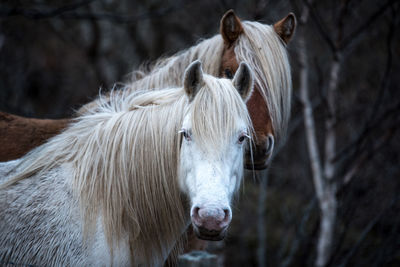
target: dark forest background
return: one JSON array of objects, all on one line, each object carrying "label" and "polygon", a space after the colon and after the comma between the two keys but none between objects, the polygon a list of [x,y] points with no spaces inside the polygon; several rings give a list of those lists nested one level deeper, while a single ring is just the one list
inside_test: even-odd
[{"label": "dark forest background", "polygon": [[[62,118],[72,116],[74,109],[96,97],[100,88],[109,89],[117,82],[129,80],[129,74],[143,64],[192,46],[201,38],[209,38],[218,32],[220,19],[227,10],[233,8],[240,18],[272,24],[293,11],[299,20],[296,34],[288,46],[293,78],[292,117],[285,145],[279,148],[268,171],[247,175],[240,197],[235,203],[232,227],[225,241],[209,245],[209,250],[220,255],[221,261],[227,266],[400,266],[400,155],[400,89],[400,54],[399,5],[398,1],[345,0],[335,1],[279,0],[217,1],[212,0],[174,1],[146,0],[72,0],[60,1],[38,0],[0,0],[0,110],[24,116],[43,118]],[[332,224],[327,250],[322,252],[318,249],[323,219]],[[325,144],[335,136],[334,154],[327,152]]]}]

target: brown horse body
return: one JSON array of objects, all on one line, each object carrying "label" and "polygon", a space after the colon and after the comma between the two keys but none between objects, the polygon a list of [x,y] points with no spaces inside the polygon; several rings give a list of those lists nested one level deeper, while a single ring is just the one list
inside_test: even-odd
[{"label": "brown horse body", "polygon": [[46,142],[51,137],[58,134],[68,125],[69,119],[61,119],[57,120],[28,118],[18,116],[2,112],[0,112],[0,161],[7,161],[16,159],[21,157],[28,152],[38,146]]}]

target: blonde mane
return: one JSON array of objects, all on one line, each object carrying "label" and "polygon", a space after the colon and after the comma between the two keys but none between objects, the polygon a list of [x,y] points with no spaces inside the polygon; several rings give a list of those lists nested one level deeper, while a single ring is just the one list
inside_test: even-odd
[{"label": "blonde mane", "polygon": [[269,111],[275,136],[278,140],[284,137],[290,116],[292,87],[290,66],[286,49],[286,46],[274,30],[272,26],[255,22],[243,21],[244,34],[240,35],[238,41],[235,52],[238,62],[244,61],[250,66],[254,74],[254,83],[267,104]]},{"label": "blonde mane", "polygon": [[[235,48],[235,52],[238,62],[246,62],[253,71],[256,88],[258,89],[267,104],[269,111],[276,139],[284,136],[289,120],[290,115],[292,87],[290,66],[285,44],[276,33],[272,26],[263,24],[256,22],[245,21],[242,22],[244,33],[239,36]],[[220,71],[223,48],[223,40],[219,34],[209,39],[205,40],[183,52],[168,58],[157,61],[149,72],[140,71],[141,74],[136,77],[144,77],[133,81],[127,85],[128,90],[134,91],[135,88],[146,89],[162,88],[168,85],[173,86],[180,83],[182,74],[185,68],[194,60],[199,59],[203,62],[203,66],[204,72],[217,77],[220,75]]]},{"label": "blonde mane", "polygon": [[[204,85],[190,104],[183,88],[174,88],[157,91],[113,92],[109,99],[101,98],[96,101],[97,108],[89,110],[86,114],[78,118],[62,133],[21,159],[17,175],[0,187],[2,189],[34,174],[42,174],[51,169],[64,164],[72,165],[73,175],[73,190],[79,202],[84,222],[84,232],[86,236],[95,230],[97,219],[101,216],[107,242],[110,248],[128,234],[131,255],[144,255],[145,266],[154,264],[153,259],[166,254],[166,244],[174,244],[183,233],[189,219],[184,199],[179,190],[178,173],[181,137],[178,133],[185,115],[189,112],[193,127],[193,132],[205,149],[214,149],[217,155],[219,146],[231,136],[237,135],[235,124],[239,119],[251,126],[246,106],[228,79],[218,79],[204,74]],[[178,245],[173,253],[176,255],[182,247]],[[134,266],[138,263],[131,259]]]},{"label": "blonde mane", "polygon": [[[235,46],[235,53],[238,62],[246,62],[253,71],[254,75],[255,86],[259,91],[267,104],[270,115],[275,137],[279,142],[285,134],[290,115],[292,86],[291,81],[291,74],[289,62],[285,44],[274,30],[272,26],[263,24],[256,22],[245,21],[241,23],[245,33],[240,35]],[[221,62],[224,45],[221,35],[218,34],[209,39],[203,40],[196,45],[188,49],[170,57],[156,61],[150,68],[144,68],[134,73],[132,81],[125,85],[124,89],[129,92],[133,92],[137,90],[151,90],[168,87],[169,86],[173,87],[180,86],[183,72],[189,64],[198,58],[203,64],[203,71],[206,73],[216,77],[220,76],[221,69]],[[95,106],[94,102],[83,106],[82,112]]]}]

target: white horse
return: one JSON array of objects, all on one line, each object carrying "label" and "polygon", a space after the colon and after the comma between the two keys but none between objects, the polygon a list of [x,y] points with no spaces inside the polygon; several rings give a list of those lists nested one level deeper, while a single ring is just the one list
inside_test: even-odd
[{"label": "white horse", "polygon": [[43,266],[100,266],[104,265],[125,266],[161,266],[170,253],[179,253],[181,237],[191,221],[197,235],[202,239],[219,240],[224,237],[232,217],[231,201],[241,182],[243,167],[243,146],[250,134],[252,125],[244,102],[252,95],[253,79],[249,67],[242,62],[233,80],[219,79],[203,73],[200,62],[196,61],[186,69],[182,88],[172,88],[156,91],[121,93],[113,93],[109,99],[100,98],[96,109],[91,110],[79,117],[62,133],[18,160],[0,164],[0,266],[25,264]]}]

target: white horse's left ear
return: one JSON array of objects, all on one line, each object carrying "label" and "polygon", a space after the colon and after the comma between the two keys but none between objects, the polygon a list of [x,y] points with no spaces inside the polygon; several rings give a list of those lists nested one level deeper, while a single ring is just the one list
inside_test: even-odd
[{"label": "white horse's left ear", "polygon": [[200,61],[196,60],[189,65],[185,71],[183,86],[184,84],[184,89],[189,98],[189,101],[192,101],[198,91],[203,85],[204,82],[203,77],[203,73],[201,65],[202,65]]},{"label": "white horse's left ear", "polygon": [[295,31],[296,25],[296,18],[294,14],[293,13],[289,13],[286,17],[275,23],[273,27],[275,31],[287,45],[290,41]]},{"label": "white horse's left ear", "polygon": [[244,101],[247,102],[251,95],[252,94],[254,81],[253,80],[253,74],[250,68],[246,63],[242,62],[241,62],[239,67],[235,74],[233,81],[232,79],[233,84],[238,91]]}]

